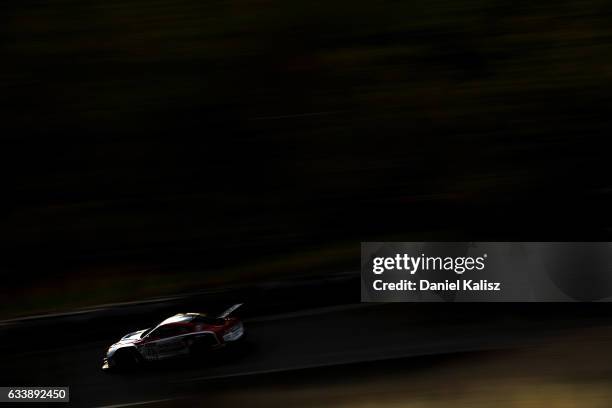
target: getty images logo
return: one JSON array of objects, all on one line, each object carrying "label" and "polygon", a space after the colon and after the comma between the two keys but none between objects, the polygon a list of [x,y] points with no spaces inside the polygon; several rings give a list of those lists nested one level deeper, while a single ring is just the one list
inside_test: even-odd
[{"label": "getty images logo", "polygon": [[485,267],[485,262],[487,258],[486,253],[479,257],[454,257],[426,256],[423,254],[415,257],[407,254],[397,254],[393,257],[373,257],[372,273],[379,275],[387,271],[395,270],[408,272],[412,275],[420,271],[452,271],[458,274],[462,274],[467,271],[474,271],[472,270],[482,271]]}]

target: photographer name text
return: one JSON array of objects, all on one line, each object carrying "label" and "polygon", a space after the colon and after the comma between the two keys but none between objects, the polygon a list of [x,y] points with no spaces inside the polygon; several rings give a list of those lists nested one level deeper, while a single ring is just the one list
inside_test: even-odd
[{"label": "photographer name text", "polygon": [[418,282],[404,279],[396,282],[385,282],[381,279],[373,281],[373,289],[377,291],[464,291],[501,291],[501,282],[491,282],[485,279],[477,280],[462,280],[458,279],[453,281],[446,280],[442,282],[434,282],[423,279],[418,280]]}]

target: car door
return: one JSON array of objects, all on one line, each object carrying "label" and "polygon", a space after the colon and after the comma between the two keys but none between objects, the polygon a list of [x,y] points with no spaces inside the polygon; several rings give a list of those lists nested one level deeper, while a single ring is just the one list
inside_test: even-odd
[{"label": "car door", "polygon": [[137,347],[143,358],[148,361],[158,360],[159,357],[158,352],[158,341],[162,339],[160,339],[160,332],[159,328],[149,333],[145,338],[143,343]]},{"label": "car door", "polygon": [[189,332],[188,328],[181,326],[165,326],[159,328],[159,339],[155,341],[158,359],[162,359],[184,354],[188,354],[188,349],[184,340],[184,335]]}]

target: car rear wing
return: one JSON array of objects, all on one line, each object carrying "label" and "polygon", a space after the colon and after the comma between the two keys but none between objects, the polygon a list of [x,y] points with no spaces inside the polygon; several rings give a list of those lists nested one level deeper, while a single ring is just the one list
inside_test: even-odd
[{"label": "car rear wing", "polygon": [[243,303],[238,303],[240,304],[235,304],[227,309],[222,314],[217,317],[221,318],[225,318],[229,317],[232,313],[243,305]]}]

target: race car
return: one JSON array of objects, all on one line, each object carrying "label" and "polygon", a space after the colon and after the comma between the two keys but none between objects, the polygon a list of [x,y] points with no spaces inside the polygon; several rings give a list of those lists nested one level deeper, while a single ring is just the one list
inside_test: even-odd
[{"label": "race car", "polygon": [[243,304],[235,304],[217,317],[211,317],[203,313],[180,313],[166,319],[152,328],[136,331],[123,336],[119,341],[110,346],[103,361],[102,370],[114,370],[132,368],[142,363],[168,359],[182,356],[199,355],[207,351],[219,349],[231,344],[237,343],[244,338],[245,332],[243,324],[240,319],[230,315]]}]

